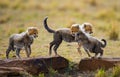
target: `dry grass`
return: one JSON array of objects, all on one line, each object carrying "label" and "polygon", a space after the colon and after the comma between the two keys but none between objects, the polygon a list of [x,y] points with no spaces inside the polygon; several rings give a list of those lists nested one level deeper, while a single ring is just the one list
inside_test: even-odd
[{"label": "dry grass", "polygon": [[111,28],[109,34],[109,39],[112,40],[118,40],[119,38],[119,28],[118,24],[114,23],[111,23],[113,24],[109,27]]},{"label": "dry grass", "polygon": [[[44,56],[48,56],[48,50],[49,44],[52,40],[52,34],[48,33],[44,28],[43,25],[43,20],[45,16],[48,16],[48,23],[51,28],[56,29],[63,27],[71,27],[69,26],[73,23],[77,23],[81,24],[85,22],[89,22],[93,24],[93,32],[94,30],[93,36],[94,36],[101,39],[102,38],[106,39],[108,44],[107,45],[106,49],[105,47],[104,57],[119,57],[120,55],[120,41],[119,41],[120,28],[117,27],[120,25],[120,7],[120,1],[118,0],[114,1],[110,0],[89,0],[91,1],[83,0],[74,0],[76,1],[70,0],[1,0],[0,3],[0,58],[5,59],[5,52],[7,48],[8,44],[8,39],[11,34],[15,33],[19,33],[26,30],[27,27],[31,26],[35,26],[39,28],[39,37],[36,39],[35,40],[33,45],[32,46],[32,53],[31,57]],[[83,49],[82,47],[82,56],[79,55],[76,48],[77,48],[77,44],[75,43],[69,43],[63,42],[60,46],[58,50],[58,53],[68,59],[72,62],[77,63],[79,63],[80,59],[86,57],[87,57],[87,55]],[[113,32],[111,27],[110,26],[112,22],[115,22],[115,29],[115,34],[112,34]],[[116,38],[118,39],[117,41],[112,40],[108,39],[112,36],[111,35],[115,35],[117,32],[117,36],[118,37],[114,36],[111,37]],[[22,57],[26,57],[25,52],[23,51],[21,51],[21,55]],[[10,57],[12,58],[15,54],[15,52],[11,52]]]}]

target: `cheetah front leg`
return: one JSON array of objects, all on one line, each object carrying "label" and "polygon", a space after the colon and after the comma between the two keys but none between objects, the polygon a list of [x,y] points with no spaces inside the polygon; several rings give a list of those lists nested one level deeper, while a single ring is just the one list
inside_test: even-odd
[{"label": "cheetah front leg", "polygon": [[81,43],[78,43],[78,48],[77,49],[80,55],[82,55],[80,48],[81,48]]}]

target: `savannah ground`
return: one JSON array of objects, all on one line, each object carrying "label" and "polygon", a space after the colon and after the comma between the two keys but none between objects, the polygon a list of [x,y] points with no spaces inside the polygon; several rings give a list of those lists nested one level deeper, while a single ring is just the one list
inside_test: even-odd
[{"label": "savannah ground", "polygon": [[[85,22],[89,22],[94,25],[93,26],[93,31],[94,33],[92,35],[100,39],[104,38],[105,39],[107,40],[107,46],[104,50],[104,54],[103,57],[119,57],[120,55],[120,41],[119,37],[120,33],[120,0],[114,0],[116,1],[110,0],[1,0],[0,3],[0,57],[1,59],[5,59],[5,52],[8,46],[8,40],[10,35],[14,33],[20,33],[26,30],[27,27],[32,26],[38,27],[39,31],[39,36],[34,42],[32,46],[32,52],[31,57],[46,56],[48,56],[48,52],[49,44],[52,40],[54,35],[49,33],[44,29],[43,24],[43,20],[47,15],[48,17],[48,24],[52,29],[56,29],[60,28],[67,27],[69,28],[73,23],[77,23],[81,24]],[[81,58],[83,58],[88,57],[82,47],[81,51],[82,49],[82,55],[80,55],[77,51],[77,44],[75,43],[67,43],[63,41],[58,50],[58,54],[66,58],[70,61],[71,65],[78,64]],[[24,50],[22,50],[20,54],[23,58],[27,58],[26,57]],[[10,59],[14,58],[15,52],[11,52],[10,55]],[[81,77],[85,76],[86,77],[84,73],[84,75],[82,75],[78,72],[74,73],[79,75],[75,75]],[[53,55],[54,57],[54,53],[53,51]]]}]

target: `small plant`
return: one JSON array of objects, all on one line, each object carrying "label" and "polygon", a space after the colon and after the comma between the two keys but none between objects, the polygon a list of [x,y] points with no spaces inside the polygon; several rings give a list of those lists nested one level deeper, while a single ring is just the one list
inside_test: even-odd
[{"label": "small plant", "polygon": [[99,69],[95,75],[95,77],[107,77],[106,74],[105,70],[101,69]]},{"label": "small plant", "polygon": [[120,66],[117,66],[113,68],[112,77],[120,77]]}]

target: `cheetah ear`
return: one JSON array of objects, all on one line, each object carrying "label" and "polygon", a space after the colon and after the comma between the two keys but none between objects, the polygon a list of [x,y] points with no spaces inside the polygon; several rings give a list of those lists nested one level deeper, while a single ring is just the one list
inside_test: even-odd
[{"label": "cheetah ear", "polygon": [[28,28],[27,31],[30,36],[32,32],[32,28]]},{"label": "cheetah ear", "polygon": [[84,24],[84,28],[86,28],[86,24]]}]

